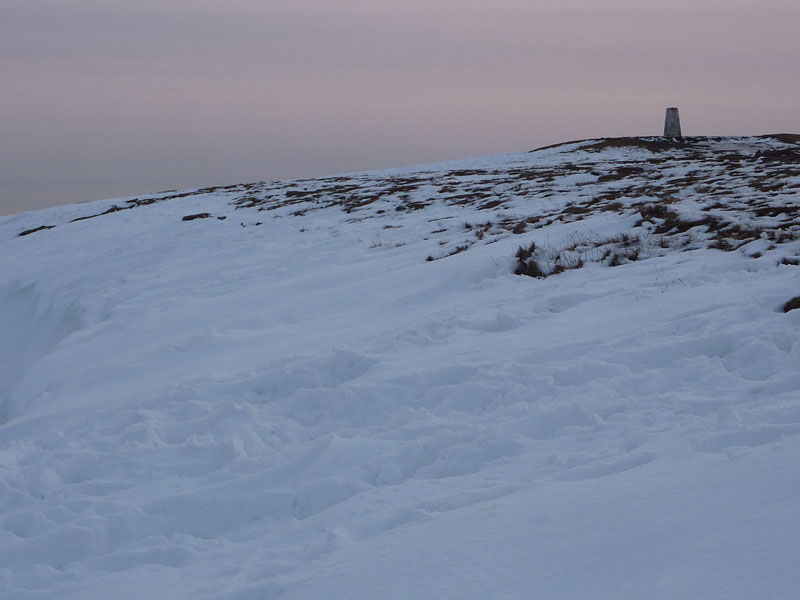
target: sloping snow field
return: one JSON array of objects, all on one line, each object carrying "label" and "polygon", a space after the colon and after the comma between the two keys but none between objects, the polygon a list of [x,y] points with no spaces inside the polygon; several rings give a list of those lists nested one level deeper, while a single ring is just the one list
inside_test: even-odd
[{"label": "sloping snow field", "polygon": [[[782,312],[786,302],[800,294],[800,145],[795,135],[754,138],[625,139],[578,142],[532,152],[323,179],[253,184],[88,203],[0,218],[0,597],[78,599],[198,598],[249,599],[794,599],[800,594],[800,310]],[[513,270],[533,264],[540,278],[515,275]]]}]

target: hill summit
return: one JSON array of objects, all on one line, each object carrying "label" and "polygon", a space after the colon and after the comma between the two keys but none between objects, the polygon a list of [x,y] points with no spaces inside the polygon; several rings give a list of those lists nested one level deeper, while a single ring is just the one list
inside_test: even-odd
[{"label": "hill summit", "polygon": [[798,587],[800,418],[800,219],[800,136],[784,134],[754,137],[616,138],[578,141],[527,152],[333,177],[168,192],[60,207],[0,218],[0,597],[6,598],[460,598],[789,598]]}]

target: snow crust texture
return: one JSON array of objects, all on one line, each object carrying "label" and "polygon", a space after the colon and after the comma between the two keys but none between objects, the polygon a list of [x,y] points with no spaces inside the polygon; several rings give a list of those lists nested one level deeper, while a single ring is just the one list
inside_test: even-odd
[{"label": "snow crust texture", "polygon": [[783,310],[800,292],[800,138],[784,135],[742,138],[623,138],[577,142],[526,153],[311,180],[259,183],[95,202],[0,218],[0,598],[40,598],[407,599],[797,598],[800,578],[800,310]]}]

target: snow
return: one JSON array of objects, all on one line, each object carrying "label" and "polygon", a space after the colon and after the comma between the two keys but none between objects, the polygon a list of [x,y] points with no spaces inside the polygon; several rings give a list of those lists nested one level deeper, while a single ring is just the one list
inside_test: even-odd
[{"label": "snow", "polygon": [[[800,310],[782,313],[783,303],[800,294],[797,168],[789,161],[758,158],[765,153],[795,151],[796,141],[767,137],[707,139],[661,152],[639,145],[595,149],[596,140],[530,152],[315,180],[276,182],[105,201],[0,217],[0,597],[16,598],[452,598],[794,598],[798,589],[800,545]],[[584,266],[542,279],[513,275],[515,250],[534,241],[552,260],[573,245]],[[640,256],[611,267],[604,251],[622,252],[624,233],[639,235]],[[679,216],[641,220],[649,203],[662,203]],[[511,228],[527,218],[522,234]]]}]

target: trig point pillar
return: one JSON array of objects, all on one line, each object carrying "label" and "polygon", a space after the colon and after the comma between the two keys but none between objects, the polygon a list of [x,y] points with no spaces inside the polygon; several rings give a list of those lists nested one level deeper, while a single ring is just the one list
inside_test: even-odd
[{"label": "trig point pillar", "polygon": [[672,107],[666,109],[665,125],[664,130],[664,137],[682,137],[678,108]]}]

